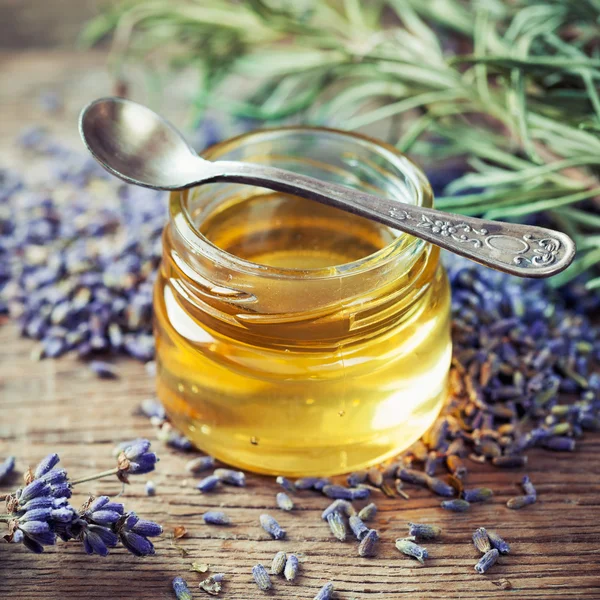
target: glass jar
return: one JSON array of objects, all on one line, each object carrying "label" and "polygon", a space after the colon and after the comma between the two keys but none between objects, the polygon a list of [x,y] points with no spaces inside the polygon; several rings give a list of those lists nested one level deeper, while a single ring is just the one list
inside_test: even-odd
[{"label": "glass jar", "polygon": [[[199,448],[229,464],[264,473],[294,475],[328,475],[365,467],[395,455],[420,437],[436,418],[446,395],[448,371],[451,357],[449,285],[435,246],[382,225],[315,202],[251,186],[217,183],[170,194],[170,220],[164,231],[162,264],[155,288],[155,316],[158,394],[173,424],[186,434]],[[248,133],[210,148],[203,155],[210,160],[239,160],[276,166],[418,205],[432,206],[432,191],[420,169],[392,147],[357,134],[324,129],[284,128]]]}]

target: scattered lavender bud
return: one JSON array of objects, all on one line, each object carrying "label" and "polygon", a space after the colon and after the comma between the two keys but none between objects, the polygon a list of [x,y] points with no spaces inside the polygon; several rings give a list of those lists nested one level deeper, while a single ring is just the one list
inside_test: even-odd
[{"label": "scattered lavender bud", "polygon": [[285,565],[284,571],[284,575],[287,581],[294,581],[297,575],[299,567],[299,562],[297,556],[294,554],[290,554],[287,558]]},{"label": "scattered lavender bud", "polygon": [[332,532],[336,538],[342,542],[346,540],[347,535],[347,531],[345,523],[340,513],[336,511],[330,513],[327,517],[327,521]]},{"label": "scattered lavender bud", "polygon": [[140,404],[139,410],[142,414],[148,418],[155,418],[162,422],[166,418],[166,414],[163,406],[158,399],[154,398],[149,398],[143,400]]},{"label": "scattered lavender bud", "polygon": [[203,519],[206,524],[217,525],[227,525],[231,524],[230,518],[224,513],[220,511],[208,511],[203,514]]},{"label": "scattered lavender bud", "polygon": [[330,484],[323,487],[322,492],[327,496],[331,498],[336,499],[353,500],[353,491],[357,488],[351,488],[353,489],[342,487],[344,486]]},{"label": "scattered lavender bud", "polygon": [[435,539],[441,536],[442,531],[440,527],[435,525],[412,523],[408,523],[409,531],[409,535],[418,538],[428,540]]},{"label": "scattered lavender bud", "polygon": [[376,515],[377,511],[377,507],[374,503],[370,503],[364,507],[359,511],[358,516],[362,521],[368,521],[372,519]]},{"label": "scattered lavender bud", "polygon": [[365,499],[370,495],[371,491],[369,487],[364,486],[364,484],[360,484],[360,486],[356,488],[351,488],[351,496],[350,500],[352,501],[357,500],[361,500]]},{"label": "scattered lavender bud", "polygon": [[333,596],[334,586],[332,582],[328,582],[321,588],[313,600],[331,600]]},{"label": "scattered lavender bud", "polygon": [[360,543],[358,548],[358,552],[359,556],[364,557],[370,557],[375,555],[376,547],[379,537],[377,530],[370,529],[367,533],[362,539]]},{"label": "scattered lavender bud", "polygon": [[210,475],[201,480],[197,485],[196,488],[203,493],[209,492],[211,491],[220,484],[220,479],[214,475]]},{"label": "scattered lavender bud", "polygon": [[564,451],[571,452],[575,450],[576,443],[574,439],[569,437],[559,436],[555,436],[544,439],[541,444],[544,448],[556,451]]},{"label": "scattered lavender bud", "polygon": [[278,476],[276,479],[276,483],[277,483],[282,486],[285,491],[292,494],[295,493],[296,489],[295,485],[288,479],[287,478],[282,476]]},{"label": "scattered lavender bud", "polygon": [[186,581],[182,577],[178,576],[173,579],[172,584],[173,589],[175,593],[177,600],[192,600],[192,595],[188,588]]},{"label": "scattered lavender bud", "polygon": [[377,467],[373,467],[368,470],[368,480],[373,486],[377,487],[381,487],[383,480],[383,474]]},{"label": "scattered lavender bud", "polygon": [[441,502],[441,507],[447,510],[455,512],[464,512],[468,510],[470,506],[469,502],[462,499],[454,499]]},{"label": "scattered lavender bud", "polygon": [[487,572],[489,568],[495,564],[498,559],[499,555],[499,551],[494,548],[485,553],[474,568],[478,573],[483,574]]},{"label": "scattered lavender bud", "polygon": [[212,456],[199,456],[187,462],[185,466],[185,470],[190,473],[195,474],[214,468],[215,461]]},{"label": "scattered lavender bud", "polygon": [[400,462],[394,462],[385,467],[383,474],[384,479],[396,479],[398,471],[402,466]]},{"label": "scattered lavender bud", "polygon": [[224,483],[240,487],[244,487],[246,485],[245,476],[243,472],[230,469],[223,468],[219,468],[214,471],[214,475],[220,479]]},{"label": "scattered lavender bud", "polygon": [[118,372],[115,366],[109,363],[103,361],[95,360],[88,364],[89,368],[101,379],[114,379],[118,378]]},{"label": "scattered lavender bud", "polygon": [[529,477],[530,476],[524,475],[521,484],[524,491],[526,495],[533,496],[537,496],[537,493],[535,488]]},{"label": "scattered lavender bud", "polygon": [[506,505],[510,509],[517,510],[536,502],[536,495],[523,495],[519,496],[513,497],[508,500]]},{"label": "scattered lavender bud", "polygon": [[270,578],[266,570],[262,564],[258,564],[252,568],[252,572],[253,578],[257,585],[262,591],[266,591],[272,588],[272,584]]},{"label": "scattered lavender bud", "polygon": [[280,527],[279,523],[271,516],[267,514],[262,514],[259,519],[261,525],[266,532],[274,539],[279,540],[284,539],[286,535],[286,531]]},{"label": "scattered lavender bud", "polygon": [[415,558],[422,564],[424,564],[424,559],[428,558],[428,554],[427,549],[417,544],[413,541],[405,538],[400,538],[396,540],[396,548],[402,553],[408,556]]},{"label": "scattered lavender bud", "polygon": [[525,466],[527,463],[527,456],[519,455],[506,455],[502,456],[496,457],[492,459],[492,464],[497,467],[502,468],[519,468]]},{"label": "scattered lavender bud", "polygon": [[280,551],[275,554],[272,562],[271,569],[271,574],[279,575],[283,573],[286,563],[286,554],[284,551]]},{"label": "scattered lavender bud", "polygon": [[398,470],[398,477],[401,481],[418,485],[423,486],[427,486],[430,479],[430,477],[426,474],[412,469],[402,468]]},{"label": "scattered lavender bud", "polygon": [[362,470],[351,473],[347,476],[347,484],[351,487],[355,487],[360,484],[364,483],[367,479],[368,474],[366,470]]},{"label": "scattered lavender bud", "polygon": [[369,533],[369,529],[358,515],[353,515],[349,517],[349,525],[357,539],[360,541]]},{"label": "scattered lavender bud", "polygon": [[493,548],[497,549],[501,554],[508,554],[510,551],[510,547],[508,543],[504,541],[504,539],[499,536],[496,532],[488,531],[487,534],[491,544]]},{"label": "scattered lavender bud", "polygon": [[294,508],[294,504],[290,497],[284,492],[279,492],[276,496],[276,500],[278,507],[282,510],[286,511],[290,511]]},{"label": "scattered lavender bud", "polygon": [[351,503],[346,500],[337,499],[333,502],[323,511],[322,516],[322,520],[327,520],[328,515],[334,512],[341,512],[349,517],[356,514],[355,510]]},{"label": "scattered lavender bud", "polygon": [[145,487],[145,491],[147,496],[155,496],[156,492],[156,487],[153,481],[150,480],[146,482]]},{"label": "scattered lavender bud", "polygon": [[225,577],[225,574],[223,573],[216,573],[212,575],[213,580],[220,583],[221,582],[222,582]]},{"label": "scattered lavender bud", "polygon": [[450,472],[457,478],[462,479],[467,475],[468,470],[461,458],[457,455],[452,454],[446,457],[446,464]]},{"label": "scattered lavender bud", "polygon": [[489,488],[483,487],[479,487],[481,488],[463,489],[462,495],[464,500],[470,503],[477,502],[483,502],[487,500],[493,496],[493,491]]},{"label": "scattered lavender bud", "polygon": [[427,476],[427,487],[432,491],[438,495],[446,497],[451,497],[455,495],[455,491],[453,487],[447,483],[440,479],[433,477]]},{"label": "scattered lavender bud", "polygon": [[492,549],[491,543],[486,530],[482,526],[474,532],[472,537],[475,547],[483,554],[487,553],[488,551]]},{"label": "scattered lavender bud", "polygon": [[0,465],[0,483],[10,475],[14,471],[15,463],[15,456],[10,456],[4,460]]},{"label": "scattered lavender bud", "polygon": [[305,477],[296,480],[294,485],[297,490],[315,489],[315,486],[320,479],[316,477]]},{"label": "scattered lavender bud", "polygon": [[332,483],[331,478],[327,477],[320,477],[322,478],[317,478],[313,485],[313,488],[317,491],[321,491],[325,488],[324,487],[329,485]]}]

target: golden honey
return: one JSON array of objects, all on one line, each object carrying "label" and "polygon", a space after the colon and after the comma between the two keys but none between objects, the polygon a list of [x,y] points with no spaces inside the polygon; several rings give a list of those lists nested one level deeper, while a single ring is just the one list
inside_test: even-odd
[{"label": "golden honey", "polygon": [[[199,448],[230,464],[265,473],[295,475],[334,474],[370,465],[396,454],[419,437],[435,419],[445,398],[451,351],[449,323],[449,286],[436,247],[371,221],[311,201],[250,186],[213,184],[170,195],[171,220],[165,230],[162,267],[155,288],[155,321],[157,344],[158,394],[172,420]],[[262,162],[429,207],[433,201],[428,184],[418,169],[393,149],[358,135],[319,129],[291,128],[247,134],[209,149],[207,158]]]}]

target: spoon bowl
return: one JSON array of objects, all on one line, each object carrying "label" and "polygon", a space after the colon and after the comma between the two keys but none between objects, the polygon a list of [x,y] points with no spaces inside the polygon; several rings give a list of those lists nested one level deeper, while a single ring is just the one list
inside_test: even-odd
[{"label": "spoon bowl", "polygon": [[190,178],[201,181],[203,165],[209,175],[211,163],[200,158],[177,129],[146,106],[119,98],[102,98],[92,102],[82,111],[79,126],[81,136],[88,150],[103,167],[116,176],[132,184],[155,189],[175,190],[190,187]]}]

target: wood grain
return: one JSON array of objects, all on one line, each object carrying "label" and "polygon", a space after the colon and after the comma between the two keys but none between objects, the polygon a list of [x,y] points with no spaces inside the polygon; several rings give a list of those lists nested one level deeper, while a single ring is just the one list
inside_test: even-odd
[{"label": "wood grain", "polygon": [[[247,489],[227,487],[218,493],[202,495],[193,487],[198,479],[185,474],[184,463],[191,457],[157,445],[161,460],[152,477],[158,492],[152,499],[144,495],[145,475],[133,480],[121,497],[129,508],[164,525],[166,533],[156,543],[156,556],[140,560],[117,548],[107,559],[85,556],[78,545],[61,543],[41,556],[32,555],[21,547],[0,543],[0,598],[14,600],[153,600],[174,598],[169,584],[175,575],[183,575],[194,588],[194,598],[209,597],[196,587],[202,576],[188,571],[192,561],[209,563],[212,572],[225,572],[226,582],[221,597],[238,600],[279,599],[311,599],[326,580],[335,581],[338,599],[383,600],[440,598],[474,600],[485,598],[552,599],[600,599],[600,435],[588,435],[573,455],[531,451],[528,472],[538,489],[539,502],[518,512],[506,509],[506,498],[515,495],[522,471],[500,471],[472,464],[468,484],[490,486],[496,494],[492,501],[457,515],[441,510],[439,499],[420,489],[409,489],[410,501],[376,496],[379,512],[373,524],[382,534],[377,558],[359,559],[356,542],[337,542],[319,515],[329,501],[316,493],[302,492],[295,497],[296,507],[290,514],[277,510],[274,497],[279,488],[272,479],[250,475]],[[155,435],[147,419],[133,414],[140,401],[152,394],[153,384],[140,363],[118,360],[120,379],[100,382],[84,365],[70,356],[56,361],[31,362],[29,355],[35,343],[19,339],[15,326],[8,324],[0,328],[0,457],[16,454],[20,473],[49,452],[58,451],[72,478],[113,467],[112,449],[116,443],[134,437]],[[66,112],[50,124],[67,138],[73,137],[72,120],[86,99],[109,93],[110,81],[102,67],[102,56],[95,54],[74,56],[63,53],[45,55],[0,55],[3,74],[12,73],[14,94],[0,121],[0,164],[5,156],[18,163],[11,150],[9,132],[14,132],[16,119],[39,120],[32,94],[45,85],[53,85],[66,93]],[[274,591],[268,595],[260,592],[251,580],[251,567],[258,562],[268,565],[276,550],[301,553],[301,572],[295,585],[274,577]],[[438,523],[444,530],[442,541],[428,544],[431,559],[423,566],[397,553],[393,540],[405,534],[408,521]],[[513,547],[486,576],[477,575],[472,568],[479,557],[470,540],[473,529],[482,525],[499,531]],[[279,542],[270,539],[258,524],[259,515],[268,510],[289,531],[287,540]],[[84,484],[72,502],[83,502],[86,493],[116,495],[122,486],[113,480]],[[218,507],[230,515],[234,524],[225,528],[205,525],[200,517],[206,509]],[[188,553],[184,557],[168,536],[177,525],[184,525],[189,533],[176,544]],[[28,81],[16,80],[18,63],[24,67]],[[0,80],[0,99],[9,95]],[[505,580],[510,581],[511,591],[498,586]],[[84,83],[74,75],[81,72]]]}]

